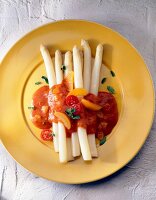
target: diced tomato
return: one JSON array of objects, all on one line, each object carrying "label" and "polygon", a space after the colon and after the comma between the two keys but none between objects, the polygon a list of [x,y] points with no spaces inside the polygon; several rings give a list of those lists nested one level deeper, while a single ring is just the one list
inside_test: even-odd
[{"label": "diced tomato", "polygon": [[51,89],[52,93],[55,94],[59,94],[57,95],[63,94],[67,95],[67,86],[66,88],[65,84],[56,84],[58,85],[54,85]]},{"label": "diced tomato", "polygon": [[44,86],[40,88],[33,94],[33,104],[35,108],[41,107],[47,105],[48,105],[47,99],[48,99],[49,90],[49,86]]},{"label": "diced tomato", "polygon": [[98,131],[104,131],[106,128],[108,123],[104,121],[102,122],[100,122],[98,126]]},{"label": "diced tomato", "polygon": [[93,112],[89,110],[85,110],[85,113],[87,121],[87,132],[90,134],[92,134],[95,129],[96,131],[96,137],[100,139],[100,140],[105,136],[111,133],[112,130],[116,124],[118,119],[118,115],[117,104],[113,95],[107,92],[99,92],[97,97],[95,95],[90,93],[85,96],[84,98],[103,107],[102,109],[94,113]]},{"label": "diced tomato", "polygon": [[93,125],[88,125],[87,128],[87,133],[90,134],[95,134],[97,130],[96,129],[96,124],[91,124]]},{"label": "diced tomato", "polygon": [[52,131],[49,129],[45,129],[41,131],[41,136],[40,134],[41,139],[43,139],[45,141],[52,141],[53,137],[52,135]]},{"label": "diced tomato", "polygon": [[79,103],[79,99],[75,96],[74,95],[70,95],[66,97],[65,101],[67,106],[71,106]]},{"label": "diced tomato", "polygon": [[116,103],[115,99],[113,95],[107,92],[100,92],[98,93],[98,97],[99,101],[98,99],[98,104],[103,107],[107,104],[109,104],[111,108],[115,103],[116,105]]},{"label": "diced tomato", "polygon": [[107,103],[103,106],[103,110],[106,112],[109,112],[111,108],[110,104],[108,103]]},{"label": "diced tomato", "polygon": [[103,119],[104,115],[105,114],[101,111],[99,111],[97,112],[97,116],[99,119]]},{"label": "diced tomato", "polygon": [[84,97],[86,100],[92,101],[90,102],[97,104],[98,104],[98,102],[99,98],[95,95],[91,93],[90,93],[88,94]]},{"label": "diced tomato", "polygon": [[33,98],[33,100],[34,110],[32,110],[31,115],[31,119],[34,125],[39,128],[42,129],[47,129],[51,128],[51,123],[49,123],[48,118],[49,118],[48,105],[48,98],[49,90],[49,86],[44,86],[40,88],[34,93]]},{"label": "diced tomato", "polygon": [[55,122],[56,121],[54,117],[53,118],[54,111],[60,112],[64,112],[66,109],[65,99],[68,93],[66,86],[62,83],[62,84],[55,85],[52,87],[50,92],[49,93],[48,102],[50,106],[49,113],[50,117],[50,121],[53,120]]}]

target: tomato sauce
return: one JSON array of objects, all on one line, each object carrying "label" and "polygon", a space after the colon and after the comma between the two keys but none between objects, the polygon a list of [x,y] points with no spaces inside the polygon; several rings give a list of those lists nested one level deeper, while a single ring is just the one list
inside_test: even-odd
[{"label": "tomato sauce", "polygon": [[[50,107],[49,112],[49,122],[53,122],[57,123],[58,122],[55,116],[54,115],[54,111],[61,112],[65,112],[68,107],[65,102],[66,97],[69,92],[68,87],[64,81],[62,84],[58,84],[52,87],[49,92],[48,103]],[[74,120],[70,119],[71,123],[71,126],[70,130],[66,129],[66,133],[67,137],[71,137],[72,132],[76,132],[77,130],[77,120]]]},{"label": "tomato sauce", "polygon": [[87,128],[87,132],[90,134],[95,133],[97,138],[101,139],[104,136],[106,136],[111,133],[112,130],[116,124],[118,120],[118,113],[117,104],[115,99],[113,95],[107,92],[100,92],[99,91],[98,96],[92,95],[94,94],[89,94],[84,97],[86,99],[103,107],[100,110],[95,112],[96,111],[86,110]]},{"label": "tomato sauce", "polygon": [[[116,124],[118,120],[118,113],[117,104],[115,99],[113,95],[107,92],[99,92],[97,97],[96,95],[89,93],[83,98],[103,107],[98,111],[93,111],[86,108],[80,103],[79,104],[81,108],[81,112],[79,113],[80,119],[70,119],[71,123],[71,129],[69,130],[66,129],[66,133],[67,137],[71,137],[71,133],[77,131],[78,126],[86,128],[88,134],[96,134],[97,138],[101,139],[105,136],[111,133],[112,130]],[[33,98],[34,109],[31,114],[32,121],[34,125],[41,129],[47,129],[51,128],[51,122],[58,122],[54,115],[54,111],[62,112],[64,113],[69,107],[66,103],[66,97],[69,91],[67,86],[64,81],[62,84],[55,85],[49,90],[49,86],[44,86],[40,88],[34,93]]]},{"label": "tomato sauce", "polygon": [[44,86],[40,88],[33,94],[33,96],[32,101],[33,99],[34,110],[32,110],[31,115],[31,119],[35,126],[41,129],[47,129],[51,128],[51,124],[48,119],[49,117],[49,111],[48,100],[49,88],[48,86]]},{"label": "tomato sauce", "polygon": [[50,107],[49,112],[49,122],[53,122],[57,123],[58,122],[56,117],[54,115],[54,111],[61,112],[65,112],[66,108],[65,101],[65,99],[68,93],[68,89],[64,83],[55,85],[50,89],[48,99],[48,103]]}]

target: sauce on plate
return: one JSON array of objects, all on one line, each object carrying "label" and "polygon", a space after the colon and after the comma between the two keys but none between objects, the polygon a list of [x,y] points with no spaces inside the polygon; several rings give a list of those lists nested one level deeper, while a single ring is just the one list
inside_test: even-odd
[{"label": "sauce on plate", "polygon": [[54,111],[66,113],[66,110],[74,108],[75,112],[79,117],[80,119],[70,119],[71,127],[68,131],[66,128],[66,133],[67,137],[71,137],[71,133],[77,131],[77,126],[83,127],[87,129],[87,134],[95,134],[97,138],[101,140],[105,136],[111,133],[112,130],[116,124],[118,120],[118,113],[117,104],[115,99],[113,95],[107,92],[99,92],[97,97],[96,95],[90,93],[83,97],[91,102],[101,106],[102,107],[99,111],[95,111],[88,109],[82,105],[81,100],[81,96],[76,104],[72,103],[75,102],[73,98],[71,98],[73,102],[67,103],[66,99],[69,92],[66,84],[63,81],[62,84],[55,85],[50,90],[48,86],[43,86],[36,91],[33,96],[33,101],[34,109],[31,114],[31,119],[35,126],[41,129],[50,129],[52,122],[58,122],[57,118],[54,115]]}]

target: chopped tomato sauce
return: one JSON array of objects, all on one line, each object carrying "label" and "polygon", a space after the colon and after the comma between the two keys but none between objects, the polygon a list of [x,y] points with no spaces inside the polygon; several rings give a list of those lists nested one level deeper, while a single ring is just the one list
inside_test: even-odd
[{"label": "chopped tomato sauce", "polygon": [[[44,86],[40,88],[34,93],[33,98],[33,103],[35,108],[32,112],[32,121],[34,125],[41,129],[47,129],[51,128],[51,122],[59,122],[54,115],[54,111],[61,112],[65,113],[66,109],[72,108],[76,109],[74,114],[80,115],[80,119],[70,119],[71,123],[70,131],[66,129],[66,133],[67,137],[71,137],[71,133],[77,131],[78,126],[86,128],[88,134],[96,134],[96,137],[100,139],[107,135],[111,133],[112,130],[116,124],[118,120],[118,113],[117,104],[115,99],[113,95],[107,92],[99,92],[97,97],[96,95],[89,93],[83,98],[103,107],[98,111],[93,111],[88,109],[83,106],[79,100],[78,101],[72,97],[68,98],[68,102],[66,97],[69,92],[66,82],[62,82],[62,84],[55,85],[49,90],[49,86]],[[70,105],[70,100],[72,101]]]},{"label": "chopped tomato sauce", "polygon": [[95,133],[97,138],[100,138],[102,132],[104,136],[106,136],[111,133],[112,130],[116,124],[118,120],[118,113],[117,104],[115,99],[113,95],[107,92],[100,92],[99,91],[98,96],[92,95],[94,94],[89,94],[84,97],[86,99],[103,107],[100,110],[95,112],[95,111],[88,110],[86,109],[87,128],[87,132],[90,134]]},{"label": "chopped tomato sauce", "polygon": [[66,85],[63,83],[61,84],[54,85],[51,89],[50,88],[48,99],[48,103],[50,107],[49,112],[49,122],[53,122],[57,123],[58,122],[56,117],[54,115],[54,111],[61,112],[65,112],[65,111],[67,107],[65,103],[65,99],[68,93],[68,89]]},{"label": "chopped tomato sauce", "polygon": [[44,86],[40,88],[33,94],[33,96],[32,101],[33,99],[34,110],[32,110],[31,115],[31,119],[35,126],[41,129],[47,129],[51,128],[51,124],[48,119],[49,117],[49,109],[48,100],[49,88],[48,86]]},{"label": "chopped tomato sauce", "polygon": [[[64,81],[62,84],[58,84],[52,87],[49,92],[48,103],[50,107],[49,112],[49,120],[51,123],[54,122],[58,122],[55,116],[54,115],[54,111],[61,112],[65,112],[67,108],[69,108],[67,104],[66,103],[66,97],[69,92],[67,84]],[[71,123],[71,127],[70,130],[67,130],[66,128],[66,133],[67,137],[71,137],[72,132],[76,132],[77,130],[77,120],[74,120],[70,119]]]}]

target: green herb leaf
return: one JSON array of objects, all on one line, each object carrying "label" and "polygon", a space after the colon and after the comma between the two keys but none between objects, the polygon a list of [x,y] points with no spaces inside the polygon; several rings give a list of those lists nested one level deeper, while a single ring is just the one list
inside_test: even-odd
[{"label": "green herb leaf", "polygon": [[80,119],[80,116],[78,115],[74,116],[73,114],[72,119]]},{"label": "green herb leaf", "polygon": [[45,76],[40,77],[48,84],[49,84],[48,78]]},{"label": "green herb leaf", "polygon": [[71,108],[71,112],[74,113],[76,111],[75,108]]},{"label": "green herb leaf", "polygon": [[73,115],[72,109],[70,108],[68,110],[67,108],[65,112],[71,119]]},{"label": "green herb leaf", "polygon": [[68,110],[67,108],[65,112],[69,114],[74,113],[72,112],[76,112],[74,111],[75,109],[73,111],[73,108],[68,108]]},{"label": "green herb leaf", "polygon": [[53,133],[52,132],[52,136],[55,137],[55,134]]},{"label": "green herb leaf", "polygon": [[75,108],[69,108],[67,109],[66,109],[65,113],[72,119],[80,119],[80,116],[78,115],[74,115],[75,110],[76,112]]},{"label": "green herb leaf", "polygon": [[61,70],[64,72],[66,70],[66,66],[64,65],[63,64]]},{"label": "green herb leaf", "polygon": [[111,70],[110,72],[113,78],[114,76],[115,78],[115,72]]},{"label": "green herb leaf", "polygon": [[103,145],[106,141],[106,136],[101,140],[100,141],[100,145]]},{"label": "green herb leaf", "polygon": [[36,108],[33,106],[28,106],[28,109],[30,109],[34,110]]},{"label": "green herb leaf", "polygon": [[115,94],[115,91],[113,87],[109,86],[107,86],[107,89],[110,93]]},{"label": "green herb leaf", "polygon": [[101,84],[104,84],[106,82],[106,78],[103,78],[101,82]]},{"label": "green herb leaf", "polygon": [[42,83],[39,81],[34,83],[36,84],[34,85],[40,85]]}]

